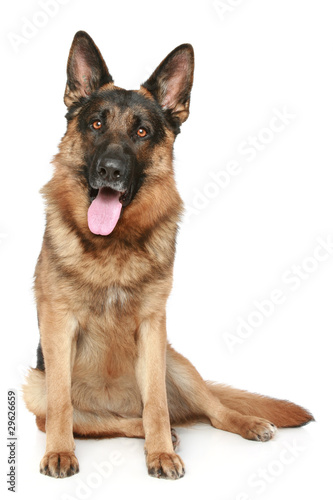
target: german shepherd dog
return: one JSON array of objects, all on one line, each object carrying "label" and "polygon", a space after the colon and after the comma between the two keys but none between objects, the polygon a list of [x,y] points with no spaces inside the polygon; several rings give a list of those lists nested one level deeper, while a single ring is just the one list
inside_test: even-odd
[{"label": "german shepherd dog", "polygon": [[54,477],[68,477],[80,471],[75,453],[74,437],[95,438],[122,436],[144,438],[147,468],[150,476],[172,479],[182,478],[185,471],[183,461],[174,451],[179,439],[172,427],[205,421],[219,429],[239,434],[248,440],[270,441],[278,427],[301,426],[314,419],[309,412],[293,403],[262,396],[204,381],[191,363],[168,344],[166,332],[166,304],[172,285],[176,237],[183,206],[175,184],[173,169],[173,144],[182,124],[188,117],[194,67],[194,54],[191,44],[180,45],[167,56],[139,90],[129,91],[116,87],[98,48],[88,34],[80,30],[74,37],[67,64],[67,83],[64,99],[67,109],[67,128],[54,161],[54,175],[42,190],[46,203],[46,228],[35,274],[35,287],[40,333],[36,368],[29,371],[24,389],[24,398],[28,409],[36,415],[37,427],[46,433],[46,451],[40,465],[40,473]]}]

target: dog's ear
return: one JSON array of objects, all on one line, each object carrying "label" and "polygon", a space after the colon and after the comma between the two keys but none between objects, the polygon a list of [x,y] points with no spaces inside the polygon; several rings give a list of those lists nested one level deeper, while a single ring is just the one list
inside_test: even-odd
[{"label": "dog's ear", "polygon": [[78,31],[74,37],[70,51],[67,66],[67,83],[64,98],[64,102],[68,108],[83,97],[86,97],[103,85],[113,80],[104,61],[99,50],[89,35],[83,31]]},{"label": "dog's ear", "polygon": [[159,103],[165,112],[167,117],[175,127],[176,131],[179,131],[179,126],[188,118],[189,112],[190,95],[193,82],[194,62],[194,54],[193,47],[189,44],[183,44],[172,51],[161,63],[146,82],[142,86],[148,90],[155,98]]}]

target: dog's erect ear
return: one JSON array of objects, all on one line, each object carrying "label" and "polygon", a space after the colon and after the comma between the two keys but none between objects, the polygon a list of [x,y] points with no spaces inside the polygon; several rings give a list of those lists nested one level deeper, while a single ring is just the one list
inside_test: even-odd
[{"label": "dog's erect ear", "polygon": [[103,85],[113,80],[104,61],[99,50],[89,35],[83,31],[78,31],[73,40],[67,64],[67,83],[64,98],[66,106],[69,107],[76,102],[78,102],[82,97],[86,97]]},{"label": "dog's erect ear", "polygon": [[172,51],[161,63],[146,82],[142,86],[148,90],[155,98],[159,103],[167,116],[177,129],[188,118],[189,112],[190,94],[193,82],[194,62],[194,54],[193,47],[189,44],[183,44]]}]

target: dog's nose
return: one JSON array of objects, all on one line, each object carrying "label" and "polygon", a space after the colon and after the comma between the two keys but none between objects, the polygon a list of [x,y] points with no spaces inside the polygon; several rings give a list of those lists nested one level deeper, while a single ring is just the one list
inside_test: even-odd
[{"label": "dog's nose", "polygon": [[97,168],[97,172],[101,178],[105,181],[110,182],[119,181],[123,180],[126,168],[123,160],[112,158],[104,158],[99,164]]}]

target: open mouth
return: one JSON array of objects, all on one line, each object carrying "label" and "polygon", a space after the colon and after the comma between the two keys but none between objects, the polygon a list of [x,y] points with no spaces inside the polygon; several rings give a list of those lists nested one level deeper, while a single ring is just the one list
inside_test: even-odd
[{"label": "open mouth", "polygon": [[122,208],[129,203],[130,194],[129,190],[120,192],[109,187],[102,187],[98,189],[91,187],[89,192],[91,203],[88,210],[88,227],[93,234],[106,236],[110,234],[114,229],[120,217]]},{"label": "open mouth", "polygon": [[90,187],[89,196],[91,202],[93,202],[97,197],[101,189],[110,191],[110,193],[120,193],[119,200],[125,207],[128,202],[130,193],[129,190],[122,191],[118,191],[108,187],[106,187],[98,189],[96,188]]}]

